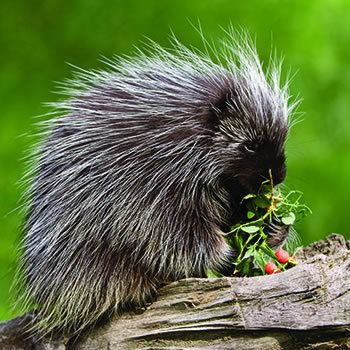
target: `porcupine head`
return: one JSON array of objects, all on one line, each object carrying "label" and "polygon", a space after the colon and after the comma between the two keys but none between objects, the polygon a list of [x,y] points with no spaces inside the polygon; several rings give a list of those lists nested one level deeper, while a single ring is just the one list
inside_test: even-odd
[{"label": "porcupine head", "polygon": [[[31,184],[28,194],[28,210],[23,243],[22,273],[26,283],[25,302],[34,302],[36,313],[33,328],[46,333],[55,330],[76,332],[93,323],[110,310],[118,311],[127,304],[140,305],[162,284],[189,276],[203,276],[207,269],[221,269],[231,252],[222,234],[237,218],[238,204],[244,195],[256,190],[271,170],[275,185],[283,181],[286,172],[284,151],[290,111],[286,86],[280,86],[280,70],[278,65],[271,63],[265,75],[253,44],[248,39],[234,40],[230,37],[223,43],[221,52],[206,45],[205,53],[186,47],[174,39],[174,49],[166,50],[154,44],[134,57],[117,58],[106,62],[106,71],[91,71],[79,70],[74,79],[63,86],[68,98],[54,104],[55,114],[44,127],[43,140],[32,157],[34,161],[29,177]],[[283,241],[285,235],[276,229],[271,235],[273,245]]]}]

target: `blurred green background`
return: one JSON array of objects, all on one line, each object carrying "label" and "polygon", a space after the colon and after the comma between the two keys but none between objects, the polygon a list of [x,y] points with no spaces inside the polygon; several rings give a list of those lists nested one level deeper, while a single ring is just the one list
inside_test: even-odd
[{"label": "blurred green background", "polygon": [[302,0],[298,1],[256,0],[245,1],[227,0],[182,0],[172,1],[150,0],[106,1],[72,0],[68,1],[6,0],[1,2],[0,23],[0,94],[1,98],[0,159],[0,320],[15,316],[16,311],[10,311],[9,289],[13,278],[16,264],[15,248],[23,215],[17,208],[23,190],[17,183],[25,171],[25,164],[23,160],[35,138],[26,137],[34,132],[35,116],[48,112],[41,102],[53,101],[57,99],[55,82],[71,76],[71,69],[67,62],[86,68],[96,68],[104,66],[99,61],[102,55],[109,57],[115,54],[131,54],[136,46],[147,36],[167,47],[170,28],[186,44],[200,45],[200,38],[189,23],[200,21],[204,31],[215,40],[223,35],[220,25],[226,29],[231,22],[234,27],[243,27],[257,37],[257,45],[262,58],[267,62],[272,46],[284,57],[284,69],[296,74],[291,84],[291,94],[303,98],[299,111],[304,112],[303,121],[292,130],[288,144],[288,175],[287,184],[304,192],[306,201],[313,210],[313,214],[298,225],[298,230],[305,244],[323,237],[331,232],[344,233],[349,239],[349,222],[346,216],[349,209],[350,187],[350,120],[349,115],[350,99],[350,2],[346,0]]}]

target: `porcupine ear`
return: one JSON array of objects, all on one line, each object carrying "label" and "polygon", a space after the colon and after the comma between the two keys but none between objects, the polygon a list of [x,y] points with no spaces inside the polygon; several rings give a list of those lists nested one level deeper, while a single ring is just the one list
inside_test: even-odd
[{"label": "porcupine ear", "polygon": [[228,108],[228,103],[230,99],[230,91],[223,91],[222,93],[213,104],[212,107],[214,113],[219,117],[226,113]]},{"label": "porcupine ear", "polygon": [[207,120],[209,128],[214,131],[218,129],[220,122],[227,118],[229,113],[229,107],[230,103],[234,97],[233,98],[234,93],[231,86],[230,87],[226,86],[228,87],[223,88],[210,105],[209,114]]}]

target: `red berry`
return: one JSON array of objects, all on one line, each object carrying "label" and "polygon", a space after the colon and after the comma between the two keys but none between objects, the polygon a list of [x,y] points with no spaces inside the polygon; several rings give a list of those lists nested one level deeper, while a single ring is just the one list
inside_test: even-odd
[{"label": "red berry", "polygon": [[284,250],[281,248],[279,248],[275,253],[275,255],[279,262],[283,264],[287,263],[289,260],[289,256],[288,252]]},{"label": "red berry", "polygon": [[265,272],[268,274],[272,274],[279,271],[276,270],[278,270],[277,266],[272,262],[268,262],[265,266]]}]

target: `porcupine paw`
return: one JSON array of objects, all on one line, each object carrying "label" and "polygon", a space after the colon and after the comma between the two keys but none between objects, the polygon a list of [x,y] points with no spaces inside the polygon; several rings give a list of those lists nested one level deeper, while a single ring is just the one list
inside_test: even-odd
[{"label": "porcupine paw", "polygon": [[284,224],[276,219],[272,219],[274,220],[267,226],[267,236],[268,234],[267,242],[271,247],[282,246],[288,237],[290,226]]},{"label": "porcupine paw", "polygon": [[216,269],[216,271],[225,276],[232,276],[233,272],[234,272],[235,266],[232,262],[235,261],[235,260],[237,256],[238,255],[236,251],[231,248],[231,249],[227,251],[224,258],[221,262]]},{"label": "porcupine paw", "polygon": [[217,250],[218,252],[217,256],[212,260],[212,264],[209,268],[214,270],[225,276],[231,276],[233,272],[234,264],[233,266],[232,261],[234,261],[237,256],[237,253],[232,247],[231,248],[223,238],[220,245],[220,249]]}]

